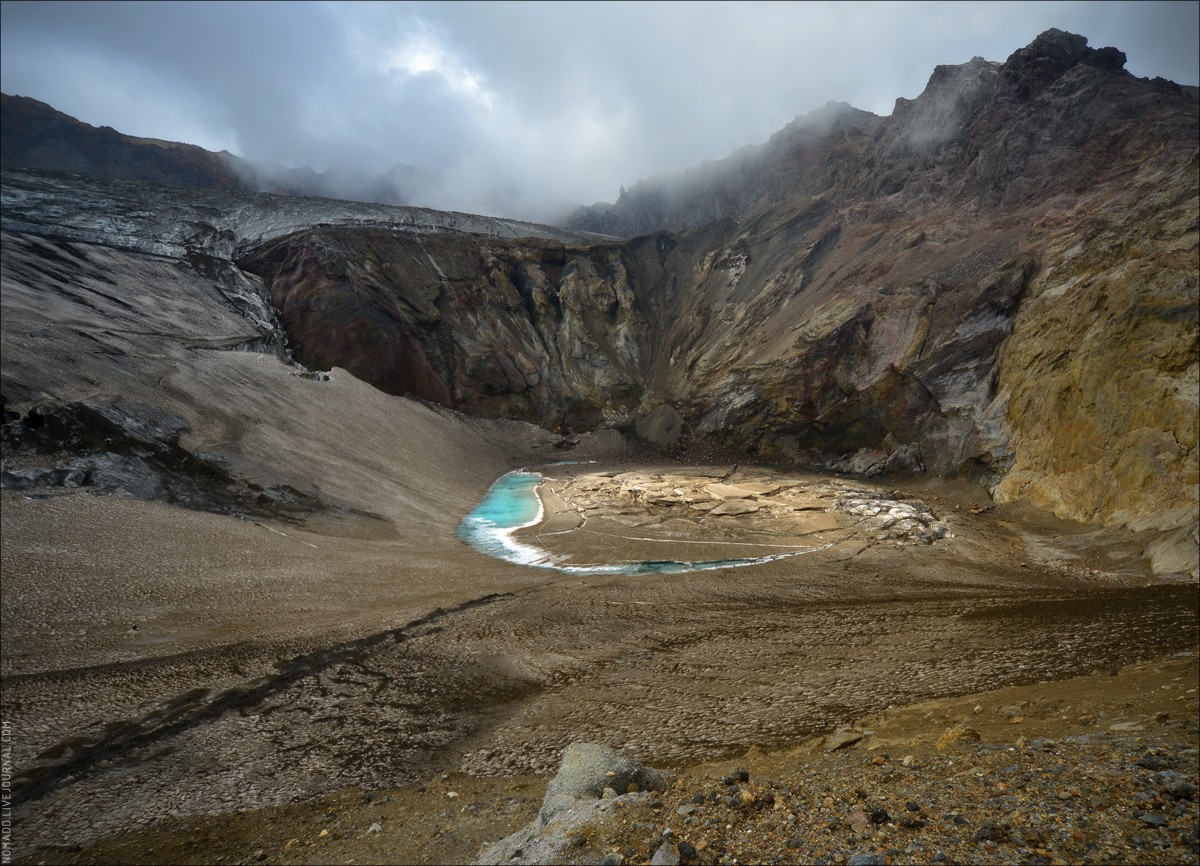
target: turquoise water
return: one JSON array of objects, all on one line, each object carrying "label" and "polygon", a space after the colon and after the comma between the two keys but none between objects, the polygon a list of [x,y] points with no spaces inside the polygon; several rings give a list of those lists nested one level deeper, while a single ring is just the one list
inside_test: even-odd
[{"label": "turquoise water", "polygon": [[542,519],[543,509],[536,487],[546,478],[540,473],[518,470],[506,474],[497,479],[482,499],[461,521],[456,533],[458,538],[481,552],[499,559],[526,565],[549,565],[550,555],[539,548],[516,541],[512,534],[518,529],[538,523]]},{"label": "turquoise water", "polygon": [[498,478],[482,499],[462,520],[455,534],[460,540],[482,553],[508,562],[574,574],[673,574],[749,566],[799,555],[832,546],[828,544],[765,556],[699,561],[651,560],[580,566],[559,564],[560,558],[539,547],[516,540],[513,536],[516,530],[535,525],[542,520],[543,510],[537,488],[547,478],[539,473],[526,470],[516,470]]},{"label": "turquoise water", "polygon": [[545,478],[541,474],[529,472],[515,472],[504,475],[496,481],[482,500],[472,511],[471,515],[475,520],[502,528],[520,528],[538,520],[542,510],[536,491],[537,485]]}]

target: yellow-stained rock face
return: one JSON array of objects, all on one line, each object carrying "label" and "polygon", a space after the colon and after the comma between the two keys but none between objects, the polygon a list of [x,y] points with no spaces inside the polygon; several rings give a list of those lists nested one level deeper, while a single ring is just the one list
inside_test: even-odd
[{"label": "yellow-stained rock face", "polygon": [[1200,384],[1197,319],[1200,290],[1197,285],[1197,167],[1194,158],[1189,164],[1146,173],[1130,191],[1097,195],[1070,213],[1047,217],[1040,227],[1046,230],[1044,261],[1049,265],[1032,281],[1000,363],[999,390],[1009,394],[1007,418],[1016,461],[995,492],[1003,499],[1024,498],[1061,516],[1088,522],[1163,529],[1195,523],[1200,500],[1200,477],[1197,460]]}]

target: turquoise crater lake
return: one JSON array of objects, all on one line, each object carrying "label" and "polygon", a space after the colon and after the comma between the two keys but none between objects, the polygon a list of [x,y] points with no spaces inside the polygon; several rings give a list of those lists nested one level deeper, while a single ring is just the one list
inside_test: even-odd
[{"label": "turquoise crater lake", "polygon": [[698,561],[648,560],[578,565],[564,564],[559,557],[540,547],[517,539],[514,535],[518,530],[536,525],[543,520],[544,510],[537,488],[548,478],[538,472],[522,469],[507,473],[496,480],[481,500],[461,521],[455,534],[458,538],[481,553],[510,563],[574,574],[670,574],[744,567],[796,556],[826,548],[829,544],[762,556]]}]

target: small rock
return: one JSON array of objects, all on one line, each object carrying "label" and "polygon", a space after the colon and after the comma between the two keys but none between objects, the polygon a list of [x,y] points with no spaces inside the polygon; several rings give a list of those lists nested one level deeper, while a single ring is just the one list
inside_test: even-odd
[{"label": "small rock", "polygon": [[946,730],[938,740],[935,747],[940,751],[943,751],[951,745],[957,743],[965,741],[970,742],[979,742],[981,739],[980,734],[974,729],[968,725],[964,724],[960,724]]},{"label": "small rock", "polygon": [[651,866],[678,866],[681,861],[680,852],[677,846],[668,841],[662,844],[655,852],[650,861]]},{"label": "small rock", "polygon": [[870,825],[870,817],[866,812],[860,811],[851,812],[847,819],[847,823],[856,833],[860,833]]},{"label": "small rock", "polygon": [[382,831],[382,827],[379,823],[375,822],[370,825],[368,829],[368,833],[378,833]]},{"label": "small rock", "polygon": [[976,833],[974,837],[974,841],[979,842],[999,842],[1004,840],[1007,834],[1000,828],[993,824],[984,824]]},{"label": "small rock", "polygon": [[1190,800],[1194,799],[1197,792],[1196,786],[1186,780],[1178,773],[1172,770],[1166,770],[1159,774],[1159,779],[1168,794],[1174,798]]},{"label": "small rock", "polygon": [[623,866],[625,859],[623,855],[615,852],[606,855],[601,862],[601,866]]},{"label": "small rock", "polygon": [[1147,825],[1160,828],[1168,825],[1168,819],[1160,813],[1147,813],[1137,817],[1138,821]]},{"label": "small rock", "polygon": [[1146,752],[1134,765],[1150,770],[1157,771],[1166,769],[1170,766],[1170,762],[1161,757],[1150,752]]},{"label": "small rock", "polygon": [[691,860],[696,859],[698,852],[694,846],[686,842],[680,842],[678,846],[680,857],[686,860]]},{"label": "small rock", "polygon": [[851,856],[847,861],[847,866],[885,866],[885,859],[876,854],[860,853]]},{"label": "small rock", "polygon": [[695,805],[691,804],[684,804],[676,809],[676,813],[681,816],[691,815],[695,810]]},{"label": "small rock", "polygon": [[879,825],[887,823],[892,820],[886,809],[880,808],[876,808],[871,811],[870,818],[871,823]]},{"label": "small rock", "polygon": [[1109,726],[1108,730],[1112,732],[1135,732],[1144,730],[1143,726],[1135,722],[1119,722]]},{"label": "small rock", "polygon": [[258,862],[262,862],[267,859],[267,855],[264,849],[260,848],[254,852],[254,860]]},{"label": "small rock", "polygon": [[863,739],[863,735],[860,731],[856,731],[847,729],[842,729],[833,733],[827,737],[824,743],[824,749],[830,752],[849,747],[857,743]]}]

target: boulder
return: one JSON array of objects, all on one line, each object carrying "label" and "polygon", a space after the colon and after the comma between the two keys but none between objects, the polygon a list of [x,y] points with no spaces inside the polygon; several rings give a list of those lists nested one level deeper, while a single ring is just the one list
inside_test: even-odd
[{"label": "boulder", "polygon": [[606,854],[587,840],[597,834],[586,831],[618,817],[627,821],[633,809],[645,809],[649,819],[652,799],[648,792],[665,788],[668,782],[661,773],[638,763],[610,747],[587,743],[574,743],[565,748],[559,772],[548,785],[542,806],[536,819],[515,833],[484,848],[476,859],[478,864],[533,864],[575,862],[599,862]]},{"label": "boulder", "polygon": [[663,790],[667,782],[660,772],[641,765],[614,749],[603,745],[587,743],[572,743],[564,751],[559,772],[548,785],[538,819],[539,825],[544,826],[558,813],[574,805],[577,799],[601,798],[606,787],[621,793],[630,792],[630,785],[637,791]]}]

